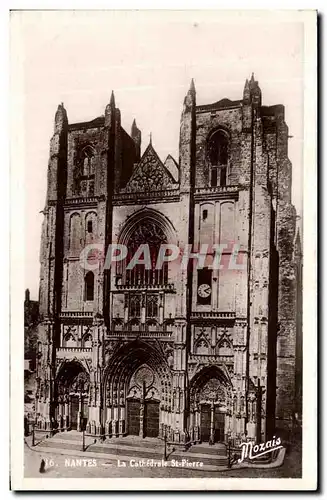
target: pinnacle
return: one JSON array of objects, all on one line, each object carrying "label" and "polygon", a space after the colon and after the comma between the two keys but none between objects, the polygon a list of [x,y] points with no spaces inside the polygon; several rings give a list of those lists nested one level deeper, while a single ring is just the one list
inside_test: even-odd
[{"label": "pinnacle", "polygon": [[115,100],[114,93],[112,90],[110,101],[111,106],[114,107],[115,107]]}]

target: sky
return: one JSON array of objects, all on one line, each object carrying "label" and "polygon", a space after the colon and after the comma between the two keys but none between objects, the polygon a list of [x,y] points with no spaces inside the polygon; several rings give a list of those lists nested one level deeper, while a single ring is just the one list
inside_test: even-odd
[{"label": "sky", "polygon": [[194,11],[27,11],[13,13],[12,34],[18,41],[21,70],[17,77],[21,79],[21,95],[23,111],[25,206],[25,287],[30,289],[32,299],[38,299],[39,257],[42,217],[45,200],[49,143],[53,130],[53,121],[58,104],[63,102],[68,114],[69,122],[87,121],[103,114],[113,89],[115,94],[116,105],[120,108],[123,128],[129,133],[134,117],[142,133],[142,152],[147,147],[151,132],[153,145],[163,161],[170,152],[177,161],[180,119],[184,97],[194,77],[198,104],[207,104],[224,98],[241,99],[245,80],[253,71],[262,91],[263,105],[284,104],[286,120],[289,127],[289,156],[293,166],[293,183],[292,198],[298,213],[302,213],[303,75],[303,23],[294,10],[291,16],[271,11],[262,12]]}]

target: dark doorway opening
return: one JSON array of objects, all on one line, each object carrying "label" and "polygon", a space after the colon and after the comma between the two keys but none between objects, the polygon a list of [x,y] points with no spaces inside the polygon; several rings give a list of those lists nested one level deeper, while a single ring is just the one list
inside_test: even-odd
[{"label": "dark doorway opening", "polygon": [[[225,414],[220,411],[218,406],[215,406],[214,411],[213,420],[214,428],[213,435],[215,443],[224,442],[225,438]],[[205,442],[209,442],[210,438],[211,422],[211,404],[201,404],[201,424],[200,428],[201,432],[201,440]]]},{"label": "dark doorway opening", "polygon": [[211,409],[209,404],[202,404],[201,407],[201,425],[200,429],[201,433],[201,440],[207,442],[209,441],[210,437],[211,416]]},{"label": "dark doorway opening", "polygon": [[215,407],[214,416],[214,441],[217,442],[224,442],[225,436],[224,437],[225,431],[225,414],[221,412],[220,412],[218,407]]},{"label": "dark doorway opening", "polygon": [[73,430],[77,430],[78,421],[79,401],[79,397],[77,396],[71,396],[71,427]]},{"label": "dark doorway opening", "polygon": [[128,434],[133,435],[139,435],[140,429],[140,401],[138,400],[132,399],[127,401],[127,428]]},{"label": "dark doorway opening", "polygon": [[159,402],[151,402],[147,401],[145,408],[145,437],[158,437],[159,433]]}]

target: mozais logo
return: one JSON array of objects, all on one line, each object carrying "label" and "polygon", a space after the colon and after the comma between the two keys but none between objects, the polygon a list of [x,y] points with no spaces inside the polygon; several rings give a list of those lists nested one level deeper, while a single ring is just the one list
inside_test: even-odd
[{"label": "mozais logo", "polygon": [[279,449],[284,448],[281,444],[281,439],[274,436],[272,440],[268,440],[266,443],[256,444],[250,441],[241,443],[240,446],[242,449],[242,455],[238,462],[241,463],[246,459],[254,459],[272,452]]}]

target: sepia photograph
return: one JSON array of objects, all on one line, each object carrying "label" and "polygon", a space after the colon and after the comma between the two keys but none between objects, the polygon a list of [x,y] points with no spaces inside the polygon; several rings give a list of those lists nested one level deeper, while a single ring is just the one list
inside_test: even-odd
[{"label": "sepia photograph", "polygon": [[[312,324],[316,329],[315,282],[306,281],[306,257],[315,247],[314,205],[316,165],[315,151],[316,11],[221,11],[17,10],[10,15],[12,115],[17,117],[11,155],[11,177],[18,180],[16,193],[24,223],[13,231],[20,240],[21,269],[12,273],[11,291],[18,317],[12,318],[11,345],[11,425],[13,489],[139,489],[231,489],[315,489],[317,484],[316,433],[316,350]],[[306,171],[309,161],[312,167],[312,180],[307,182]]]}]

